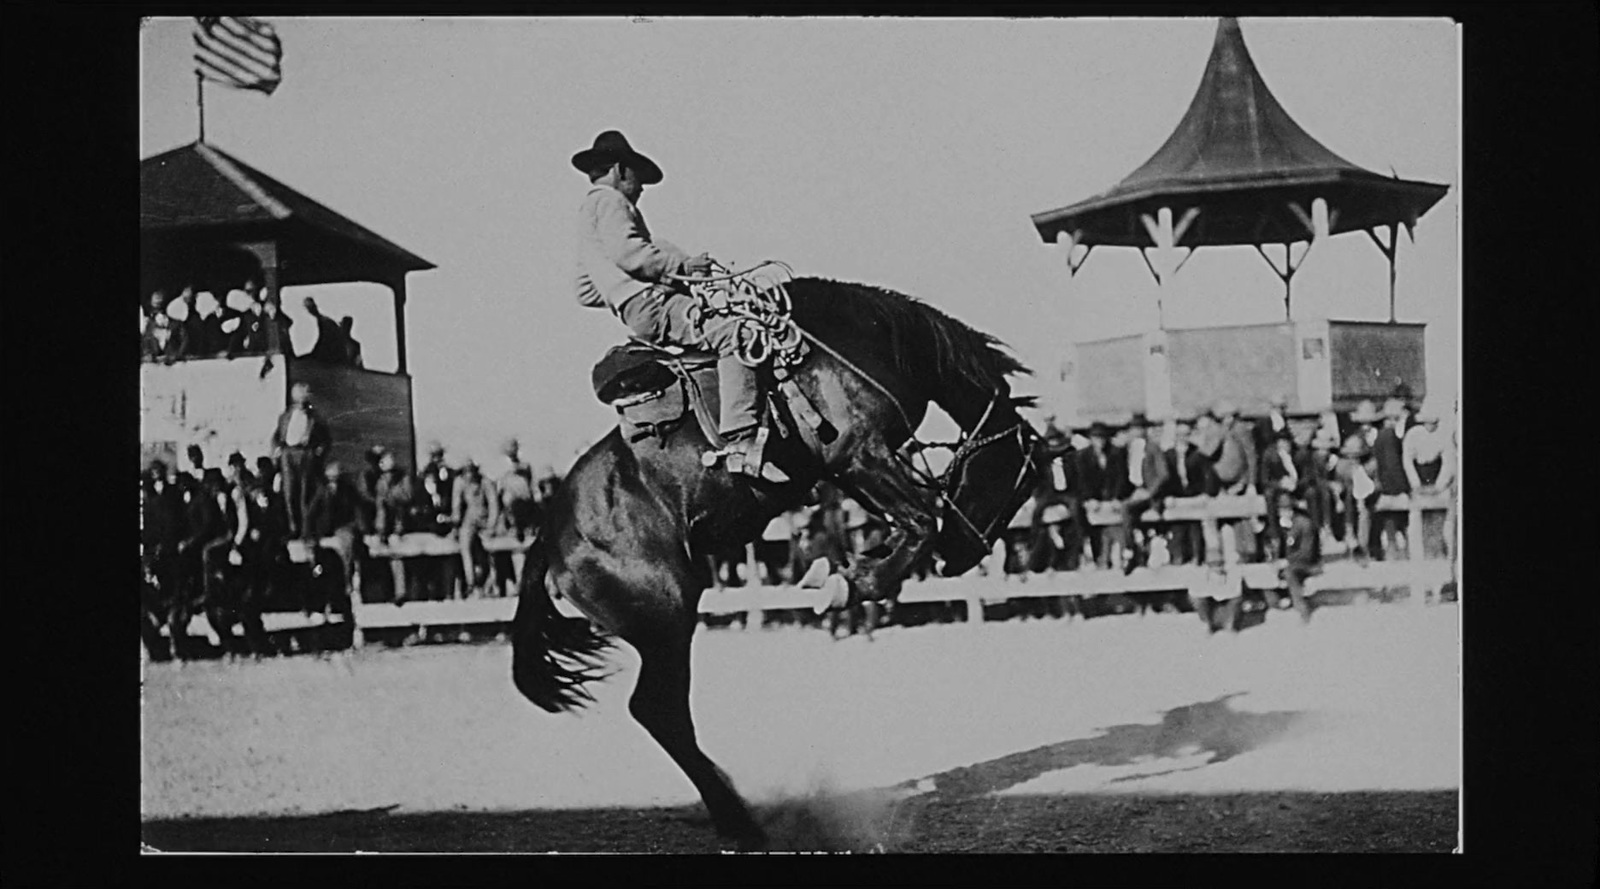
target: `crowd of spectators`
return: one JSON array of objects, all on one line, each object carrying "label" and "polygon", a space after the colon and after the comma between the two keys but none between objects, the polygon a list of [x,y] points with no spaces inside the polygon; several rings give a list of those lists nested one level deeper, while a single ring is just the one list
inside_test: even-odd
[{"label": "crowd of spectators", "polygon": [[[1100,422],[1069,432],[1049,422],[1044,434],[1047,467],[1034,494],[1025,570],[1073,570],[1087,558],[1100,568],[1120,567],[1125,573],[1152,562],[1217,565],[1222,563],[1221,540],[1208,540],[1199,521],[1162,521],[1160,505],[1170,498],[1260,494],[1266,503],[1262,516],[1222,522],[1241,561],[1269,561],[1287,558],[1294,515],[1302,514],[1315,532],[1310,543],[1339,545],[1357,560],[1380,559],[1408,551],[1406,512],[1378,507],[1383,496],[1449,491],[1455,479],[1455,443],[1440,430],[1441,413],[1431,404],[1416,410],[1399,393],[1379,412],[1374,402],[1363,402],[1338,424],[1347,433],[1341,438],[1333,425],[1314,418],[1288,416],[1286,399],[1276,399],[1265,416],[1245,419],[1234,405],[1222,401],[1200,416],[1179,418],[1164,427],[1138,415],[1119,428]],[[1124,517],[1119,525],[1098,528],[1088,520],[1095,503],[1121,503]]]},{"label": "crowd of spectators", "polygon": [[[188,446],[181,466],[154,459],[141,476],[143,550],[147,584],[147,642],[162,622],[186,627],[189,614],[219,606],[243,616],[249,645],[264,644],[259,615],[259,603],[289,594],[289,549],[304,546],[316,573],[341,578],[343,595],[333,594],[323,603],[307,589],[292,597],[310,611],[314,602],[350,616],[357,571],[373,540],[388,548],[398,545],[401,534],[431,534],[456,539],[462,556],[462,596],[504,595],[510,571],[492,566],[484,540],[503,536],[526,542],[538,525],[542,505],[560,482],[549,468],[538,474],[523,458],[516,439],[506,441],[501,462],[487,474],[469,457],[456,466],[446,463],[443,445],[430,444],[428,463],[417,473],[408,470],[397,455],[378,445],[367,449],[365,468],[351,472],[329,457],[333,432],[316,409],[308,384],[291,386],[290,405],[279,417],[271,436],[271,453],[248,460],[245,454],[231,453],[224,467],[209,467],[199,445]],[[395,602],[405,602],[407,589],[395,589]]]},{"label": "crowd of spectators", "polygon": [[[294,322],[284,311],[277,294],[263,291],[259,279],[252,276],[228,291],[221,301],[210,291],[185,285],[173,295],[161,288],[147,295],[140,306],[141,351],[144,361],[169,363],[198,358],[230,358],[254,355],[294,354],[289,332]],[[298,358],[342,366],[364,367],[360,344],[353,336],[353,319],[347,315],[336,321],[321,313],[314,298],[306,297],[301,304],[317,326],[317,338],[312,348]]]}]

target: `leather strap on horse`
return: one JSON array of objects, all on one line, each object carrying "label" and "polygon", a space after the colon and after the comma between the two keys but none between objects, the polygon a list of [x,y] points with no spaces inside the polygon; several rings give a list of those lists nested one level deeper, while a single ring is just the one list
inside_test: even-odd
[{"label": "leather strap on horse", "polygon": [[684,366],[683,362],[674,360],[669,363],[669,367],[680,379],[687,388],[690,394],[689,400],[699,425],[713,447],[720,450],[727,447],[728,442],[719,432],[719,419],[711,415],[707,406],[705,397],[692,373]]}]

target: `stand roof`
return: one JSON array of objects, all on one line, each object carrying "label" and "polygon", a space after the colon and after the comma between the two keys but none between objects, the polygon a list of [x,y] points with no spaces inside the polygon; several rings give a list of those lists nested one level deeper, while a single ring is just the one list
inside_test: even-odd
[{"label": "stand roof", "polygon": [[436,266],[207,143],[197,142],[140,161],[140,237],[156,255],[204,249],[207,245],[258,239],[277,241],[281,287],[360,281],[390,283],[410,272],[432,269]]},{"label": "stand roof", "polygon": [[1139,216],[1170,206],[1176,218],[1192,207],[1201,211],[1178,240],[1178,246],[1245,245],[1304,241],[1312,237],[1305,221],[1289,205],[1294,202],[1308,215],[1314,198],[1323,197],[1330,210],[1330,235],[1398,223],[1411,225],[1449,191],[1446,185],[1381,176],[1343,159],[1305,132],[1286,112],[1265,85],[1244,44],[1237,19],[1224,18],[1219,21],[1212,51],[1196,95],[1174,131],[1152,157],[1107,192],[1060,209],[1042,212],[1031,217],[1042,239],[1050,243],[1063,231],[1082,244],[1145,247],[1152,241]]}]

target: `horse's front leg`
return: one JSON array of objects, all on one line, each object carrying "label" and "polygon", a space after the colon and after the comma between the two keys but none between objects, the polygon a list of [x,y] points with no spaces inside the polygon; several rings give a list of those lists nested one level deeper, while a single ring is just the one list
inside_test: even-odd
[{"label": "horse's front leg", "polygon": [[896,600],[909,569],[932,548],[937,530],[936,501],[933,493],[920,485],[886,447],[868,448],[854,466],[840,476],[858,495],[869,500],[880,509],[891,523],[891,532],[882,545],[889,552],[878,557],[858,555],[843,575],[850,585],[851,600]]}]

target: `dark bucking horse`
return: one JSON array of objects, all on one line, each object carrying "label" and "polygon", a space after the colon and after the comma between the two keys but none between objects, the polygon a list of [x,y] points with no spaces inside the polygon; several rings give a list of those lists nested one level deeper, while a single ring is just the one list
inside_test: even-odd
[{"label": "dark bucking horse", "polygon": [[[843,571],[852,601],[895,599],[907,570],[931,549],[943,559],[942,574],[955,577],[978,564],[1026,498],[1035,480],[1037,435],[1017,411],[1032,399],[1011,397],[1007,376],[1030,372],[995,339],[903,294],[866,286],[802,277],[787,284],[794,320],[814,347],[792,373],[795,382],[839,434],[815,453],[786,438],[793,452],[775,458],[791,479],[778,485],[701,465],[709,442],[695,422],[685,423],[662,439],[633,446],[615,429],[581,456],[550,503],[545,523],[528,555],[513,627],[514,683],[524,696],[550,713],[575,709],[593,700],[583,685],[602,677],[602,659],[613,635],[635,647],[642,663],[629,711],[677,763],[698,790],[718,833],[747,849],[764,847],[766,835],[725,774],[700,750],[690,712],[690,649],[701,593],[710,583],[707,552],[755,539],[774,516],[799,505],[817,480],[829,479],[891,525],[885,544],[861,556]],[[942,408],[964,431],[946,470],[937,477],[916,470],[907,452],[930,402]],[[590,619],[566,618],[551,597],[564,597]]]}]

